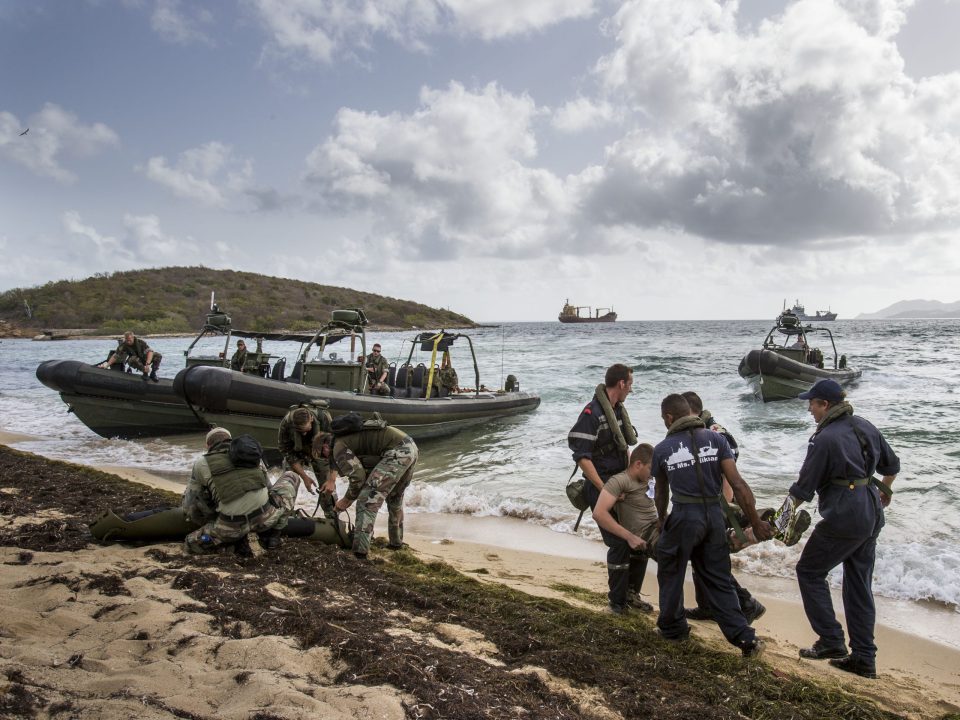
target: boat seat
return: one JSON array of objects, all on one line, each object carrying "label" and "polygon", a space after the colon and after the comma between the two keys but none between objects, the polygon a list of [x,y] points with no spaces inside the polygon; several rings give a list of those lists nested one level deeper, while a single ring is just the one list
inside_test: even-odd
[{"label": "boat seat", "polygon": [[302,360],[298,360],[295,364],[290,374],[287,378],[288,381],[299,383],[302,382],[303,368],[303,364]]},{"label": "boat seat", "polygon": [[286,361],[286,357],[280,357],[275,363],[270,375],[271,379],[283,381]]},{"label": "boat seat", "polygon": [[[413,370],[410,384],[421,388],[425,385],[426,375],[426,368],[423,363],[419,363]],[[415,397],[419,397],[419,395],[414,395]]]},{"label": "boat seat", "polygon": [[386,380],[387,386],[393,387],[395,383],[395,379],[397,371],[396,363],[391,363],[388,368],[388,372]]},{"label": "boat seat", "polygon": [[423,397],[425,391],[425,387],[414,385],[409,388],[409,397],[414,398],[419,398]]}]

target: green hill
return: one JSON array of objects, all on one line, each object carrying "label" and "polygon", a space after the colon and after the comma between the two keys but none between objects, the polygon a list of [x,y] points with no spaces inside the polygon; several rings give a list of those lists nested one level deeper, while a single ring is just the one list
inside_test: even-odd
[{"label": "green hill", "polygon": [[439,328],[474,326],[473,321],[459,314],[414,302],[337,287],[230,270],[216,270],[203,267],[169,267],[164,268],[98,274],[88,279],[51,282],[38,287],[13,289],[0,294],[0,322],[5,321],[15,328],[56,329],[92,329],[104,334],[117,334],[129,328],[141,334],[194,332],[199,328],[209,307],[211,291],[215,291],[217,304],[231,315],[235,327],[253,331],[313,331],[329,319],[331,309],[361,307],[374,327]]}]

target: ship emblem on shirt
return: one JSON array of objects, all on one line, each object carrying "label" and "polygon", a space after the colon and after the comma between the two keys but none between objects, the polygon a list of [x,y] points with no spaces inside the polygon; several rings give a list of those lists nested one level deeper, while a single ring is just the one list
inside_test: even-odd
[{"label": "ship emblem on shirt", "polygon": [[[674,469],[688,467],[693,464],[694,457],[685,444],[681,442],[677,449],[667,458],[666,462],[667,468]],[[698,456],[701,462],[716,462],[717,457],[719,450],[711,444],[698,448]]]}]

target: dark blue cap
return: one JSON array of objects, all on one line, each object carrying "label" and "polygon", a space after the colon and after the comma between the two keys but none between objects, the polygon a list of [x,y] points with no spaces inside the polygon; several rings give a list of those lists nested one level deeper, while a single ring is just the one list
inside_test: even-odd
[{"label": "dark blue cap", "polygon": [[839,384],[834,380],[827,378],[822,378],[815,383],[809,390],[799,395],[799,399],[819,399],[827,401],[831,403],[839,402],[844,399],[844,392]]}]

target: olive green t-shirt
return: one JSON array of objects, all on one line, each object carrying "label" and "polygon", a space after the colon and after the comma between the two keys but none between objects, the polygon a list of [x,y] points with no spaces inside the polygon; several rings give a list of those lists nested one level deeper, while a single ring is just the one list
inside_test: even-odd
[{"label": "olive green t-shirt", "polygon": [[634,480],[625,471],[611,476],[604,486],[604,490],[619,498],[622,494],[623,498],[614,505],[619,524],[632,533],[645,539],[651,527],[657,527],[658,516],[654,502],[647,494],[648,487],[647,483]]}]

